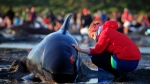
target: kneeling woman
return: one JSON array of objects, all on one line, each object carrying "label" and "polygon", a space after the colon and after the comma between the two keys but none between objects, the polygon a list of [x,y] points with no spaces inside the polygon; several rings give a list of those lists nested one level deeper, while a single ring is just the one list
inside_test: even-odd
[{"label": "kneeling woman", "polygon": [[115,76],[114,80],[112,81],[125,81],[126,79],[125,73],[133,71],[137,68],[139,61],[141,57],[141,54],[138,48],[130,38],[129,38],[125,35],[117,31],[118,26],[117,22],[113,21],[107,21],[102,25],[97,21],[93,21],[95,22],[92,22],[89,28],[88,35],[93,38],[93,39],[97,41],[95,48],[82,49],[76,45],[72,44],[75,48],[76,49],[80,52],[82,52],[88,54],[92,56],[92,62],[97,66],[109,72]]}]

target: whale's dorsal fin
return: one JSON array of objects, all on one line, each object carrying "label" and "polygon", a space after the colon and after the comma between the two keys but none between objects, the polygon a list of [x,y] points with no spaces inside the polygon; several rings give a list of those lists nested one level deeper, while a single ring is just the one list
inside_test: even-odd
[{"label": "whale's dorsal fin", "polygon": [[72,16],[72,13],[70,13],[65,20],[62,26],[59,30],[62,30],[63,31],[62,34],[66,34],[66,31],[68,31],[69,23],[70,25],[70,20]]}]

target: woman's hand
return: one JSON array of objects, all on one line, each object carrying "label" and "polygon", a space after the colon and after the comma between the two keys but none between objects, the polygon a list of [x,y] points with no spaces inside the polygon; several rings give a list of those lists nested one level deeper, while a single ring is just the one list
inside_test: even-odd
[{"label": "woman's hand", "polygon": [[81,52],[82,50],[80,47],[74,44],[71,45],[76,49],[76,50]]},{"label": "woman's hand", "polygon": [[83,49],[78,46],[74,44],[71,45],[78,51],[81,52],[88,54],[90,54],[90,49],[89,48],[85,49]]}]

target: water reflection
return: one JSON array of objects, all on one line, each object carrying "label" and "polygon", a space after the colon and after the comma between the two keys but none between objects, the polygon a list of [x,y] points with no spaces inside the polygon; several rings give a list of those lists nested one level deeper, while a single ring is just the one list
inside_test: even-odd
[{"label": "water reflection", "polygon": [[85,83],[98,83],[98,81],[99,83],[98,78],[91,78],[90,80]]},{"label": "water reflection", "polygon": [[85,81],[87,82],[78,82],[81,83],[111,83],[112,82],[111,79],[106,79],[100,78],[96,77],[98,78],[91,78],[88,80]]}]

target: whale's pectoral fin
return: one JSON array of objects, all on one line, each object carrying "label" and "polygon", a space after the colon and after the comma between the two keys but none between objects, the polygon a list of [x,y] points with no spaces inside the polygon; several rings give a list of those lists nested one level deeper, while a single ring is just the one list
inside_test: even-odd
[{"label": "whale's pectoral fin", "polygon": [[25,81],[37,81],[35,82],[40,81],[41,81],[40,78],[36,77],[33,73],[30,74],[25,76],[20,79],[23,79]]}]

